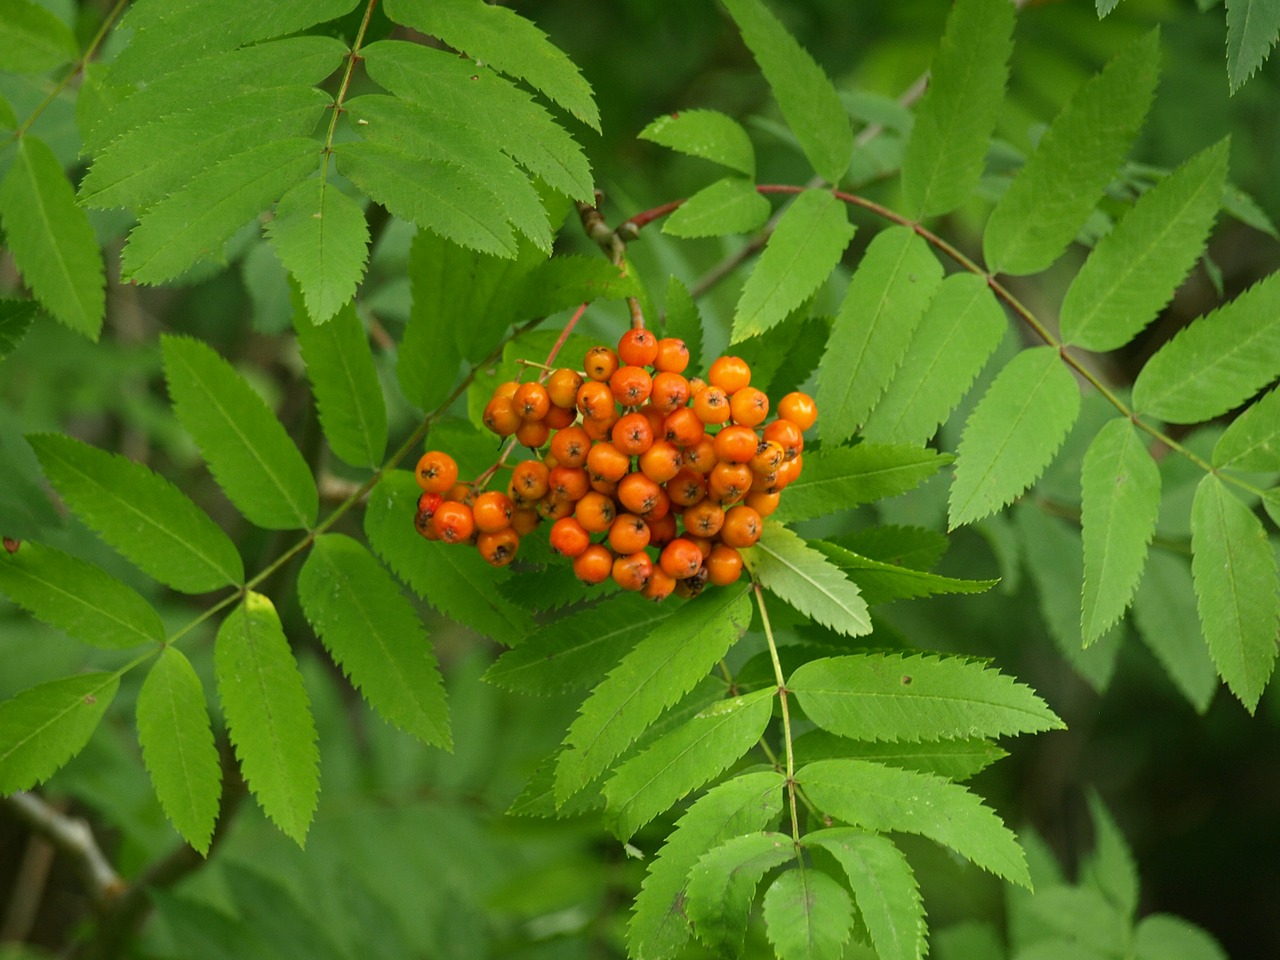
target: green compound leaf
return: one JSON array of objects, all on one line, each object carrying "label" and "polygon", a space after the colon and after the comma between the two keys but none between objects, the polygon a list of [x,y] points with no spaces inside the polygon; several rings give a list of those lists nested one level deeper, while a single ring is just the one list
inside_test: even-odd
[{"label": "green compound leaf", "polygon": [[1149,555],[1141,583],[1134,597],[1133,612],[1139,636],[1151,650],[1183,697],[1202,715],[1207,709],[1219,684],[1217,671],[1208,651],[1199,625],[1192,574],[1187,558],[1156,550]]},{"label": "green compound leaf", "polygon": [[831,81],[813,59],[795,40],[760,0],[724,0],[724,4],[735,21],[772,91],[782,114],[816,173],[831,184],[837,183],[848,169],[853,150],[853,137],[848,115]]},{"label": "green compound leaf", "polygon": [[168,645],[149,672],[138,694],[137,707],[137,726],[144,761],[162,808],[182,837],[203,856],[209,852],[221,794],[221,766],[211,727],[202,684],[190,662],[180,650]]},{"label": "green compound leaf", "polygon": [[0,361],[4,360],[16,347],[22,341],[39,311],[36,301],[0,298]]},{"label": "green compound leaf", "polygon": [[865,421],[909,349],[915,331],[942,279],[942,266],[922,239],[907,227],[894,226],[882,231],[872,240],[851,281],[837,315],[820,368],[817,402],[822,414],[821,431],[824,442],[839,443],[848,440]]},{"label": "green compound leaf", "polygon": [[364,272],[368,251],[369,234],[363,210],[355,200],[343,193],[325,178],[312,178],[298,183],[281,197],[267,229],[267,236],[279,259],[301,287],[308,312],[317,324],[327,321],[354,297],[357,286]]},{"label": "green compound leaf", "polygon": [[796,857],[796,846],[790,837],[780,833],[767,831],[748,834],[730,839],[704,854],[690,872],[684,907],[687,916],[699,940],[724,955],[741,956],[752,903],[761,878],[770,870]]},{"label": "green compound leaf", "polygon": [[768,938],[779,960],[840,960],[852,931],[853,921],[853,905],[847,892],[831,877],[806,865],[802,864],[781,874],[767,889],[762,902],[762,910]]},{"label": "green compound leaf", "polygon": [[947,214],[968,199],[983,172],[988,146],[1003,99],[1012,47],[1014,8],[1003,0],[974,0],[954,5],[930,74],[928,87],[915,112],[915,120],[902,162],[902,186],[906,207],[918,217]]},{"label": "green compound leaf", "polygon": [[416,611],[387,571],[359,542],[340,534],[328,534],[318,538],[298,577],[298,596],[307,619],[344,673],[383,718],[427,744],[450,748],[452,743],[443,683],[427,633]]},{"label": "green compound leaf", "polygon": [[1024,349],[1001,371],[967,420],[957,452],[957,463],[949,501],[949,525],[953,529],[989,515],[1012,501],[1041,475],[1066,437],[1080,412],[1080,389],[1056,348],[1046,346]]},{"label": "green compound leaf", "polygon": [[352,302],[343,307],[325,324],[316,323],[295,292],[293,298],[293,319],[298,341],[315,397],[322,429],[335,455],[352,466],[375,467],[382,462],[388,435],[387,412],[368,337]]},{"label": "green compound leaf", "polygon": [[1039,145],[993,210],[984,233],[984,256],[991,272],[1019,275],[1039,272],[1056,260],[1075,237],[1131,146],[1147,112],[1156,85],[1160,47],[1154,31],[1127,46],[1100,72],[1077,91],[1044,133]]},{"label": "green compound leaf", "polygon": [[593,129],[600,131],[599,114],[589,85],[569,58],[549,41],[546,35],[527,19],[508,9],[471,0],[434,0],[429,6],[401,0],[390,0],[387,5],[388,17],[437,38],[470,58],[509,76],[523,80]]},{"label": "green compound leaf", "polygon": [[233,541],[176,486],[142,465],[57,434],[28,436],[46,476],[64,501],[96,533],[148,575],[180,592],[199,594],[244,581],[243,563]]},{"label": "green compound leaf", "polygon": [[215,644],[215,670],[218,692],[229,733],[246,782],[265,813],[288,836],[302,846],[315,810],[319,788],[316,731],[304,683],[274,607],[267,597],[250,591],[219,627]]},{"label": "green compound leaf", "polygon": [[1227,69],[1231,92],[1237,92],[1268,57],[1280,31],[1280,4],[1272,0],[1226,0],[1227,40]]},{"label": "green compound leaf", "polygon": [[859,589],[865,602],[870,606],[898,599],[910,599],[939,594],[968,594],[984,592],[996,584],[998,580],[968,580],[949,577],[904,567],[896,563],[869,558],[835,544],[822,541],[814,541],[813,546],[839,567]]},{"label": "green compound leaf", "polygon": [[830,759],[863,759],[928,774],[934,774],[949,780],[963,781],[971,778],[1009,754],[991,741],[979,739],[911,742],[907,741],[854,741],[816,728],[796,738],[794,745],[796,763]]},{"label": "green compound leaf", "polygon": [[661,116],[650,122],[637,136],[690,156],[706,159],[739,172],[749,178],[755,175],[755,157],[753,147],[746,131],[739,122],[724,113],[708,109],[693,109]]},{"label": "green compound leaf", "polygon": [[1109,421],[1091,442],[1081,469],[1082,502],[1081,512],[1084,558],[1084,575],[1081,626],[1083,644],[1087,646],[1103,635],[1127,608],[1144,570],[1149,543],[1154,535],[1160,504],[1161,483],[1159,469],[1144,446],[1142,435],[1126,417]]},{"label": "green compound leaf", "polygon": [[31,135],[19,138],[11,167],[0,186],[0,220],[7,247],[36,299],[54,318],[96,342],[105,310],[105,270],[95,234],[84,211],[76,203],[74,192],[54,152],[41,140]]},{"label": "green compound leaf", "polygon": [[0,49],[6,50],[4,68],[6,72],[23,73],[42,73],[75,59],[80,50],[72,33],[55,14],[28,0],[0,0]]},{"label": "green compound leaf", "polygon": [[1199,483],[1192,508],[1192,569],[1200,621],[1211,655],[1223,680],[1252,714],[1275,665],[1277,632],[1280,628],[1280,589],[1276,557],[1261,521],[1211,473]]},{"label": "green compound leaf", "polygon": [[1062,722],[1031,689],[979,662],[923,655],[867,654],[811,660],[795,670],[786,685],[797,697],[807,717],[824,730],[858,740],[927,740],[996,737],[1065,728]]},{"label": "green compound leaf", "polygon": [[822,811],[849,824],[877,832],[895,831],[919,834],[952,849],[981,868],[1021,886],[1030,887],[1030,878],[1022,851],[1015,837],[994,813],[965,788],[940,778],[860,760],[827,760],[810,763],[796,772],[796,779],[812,802]]},{"label": "green compound leaf", "polygon": [[773,689],[764,689],[749,694],[720,701],[656,741],[639,754],[620,765],[602,789],[607,805],[606,815],[615,834],[624,839],[629,838],[642,826],[730,766],[760,740],[772,714]]},{"label": "green compound leaf", "polygon": [[760,541],[743,556],[755,580],[806,616],[846,636],[860,636],[872,632],[867,607],[856,586],[820,552],[808,546],[802,538],[776,521],[767,520]]},{"label": "green compound leaf", "polygon": [[597,777],[669,707],[690,690],[721,659],[745,629],[752,613],[746,585],[706,594],[680,607],[680,615],[663,621],[631,650],[585,700],[565,739],[566,748],[558,757],[555,782],[556,802],[562,804]]},{"label": "green compound leaf", "polygon": [[789,484],[776,512],[777,519],[790,522],[813,518],[893,496],[915,488],[951,461],[951,457],[926,448],[915,446],[864,443],[851,447],[824,447],[804,454],[804,469],[799,479]]},{"label": "green compound leaf", "polygon": [[764,332],[783,320],[825,282],[854,235],[854,228],[848,221],[844,206],[830,191],[813,189],[802,192],[783,212],[759,260],[745,283],[735,312],[731,341],[736,342]]},{"label": "green compound leaf", "polygon": [[1215,418],[1245,402],[1280,374],[1280,325],[1274,321],[1280,313],[1280,273],[1273,273],[1222,307],[1198,319],[1164,344],[1140,371],[1133,388],[1133,404],[1139,412],[1174,423],[1195,423]]},{"label": "green compound leaf", "polygon": [[97,647],[123,649],[165,641],[165,627],[153,607],[137,592],[93,564],[27,540],[16,553],[0,556],[0,591],[40,620],[66,632],[69,636]]},{"label": "green compound leaf", "polygon": [[923,315],[894,376],[867,417],[862,434],[867,441],[921,445],[929,440],[967,393],[971,384],[998,346],[1008,326],[1004,312],[984,278],[970,273],[957,273],[943,279]]},{"label": "green compound leaf", "polygon": [[175,414],[197,443],[214,476],[233,504],[254,524],[267,529],[308,528],[316,522],[319,506],[316,485],[305,460],[278,420],[246,380],[208,345],[192,338],[167,334],[162,340],[165,374]]},{"label": "green compound leaf", "polygon": [[1280,388],[1272,390],[1233,421],[1214,447],[1213,464],[1216,468],[1229,467],[1241,470],[1262,472],[1280,470]]},{"label": "green compound leaf", "polygon": [[727,177],[712,184],[696,193],[677,208],[663,226],[663,232],[669,235],[686,238],[723,236],[754,231],[764,225],[769,217],[771,208],[767,199],[757,192],[752,181],[738,177]]},{"label": "green compound leaf", "polygon": [[1110,232],[1100,239],[1068,290],[1061,309],[1061,328],[1064,342],[1100,352],[1117,349],[1132,340],[1163,309],[1202,254],[1219,206],[1227,170],[1229,142],[1224,140],[1192,158],[1141,196]]},{"label": "green compound leaf", "polygon": [[690,938],[690,928],[685,912],[686,889],[690,872],[704,854],[731,838],[765,829],[775,823],[782,810],[784,775],[773,770],[740,775],[713,788],[695,802],[679,820],[663,846],[651,863],[636,900],[628,932],[628,945],[631,956],[673,959]]},{"label": "green compound leaf", "polygon": [[922,960],[927,950],[925,914],[916,879],[909,862],[896,845],[886,838],[847,828],[830,828],[807,834],[804,838],[805,845],[822,847],[832,854],[846,873],[859,912],[880,960]]},{"label": "green compound leaf", "polygon": [[119,674],[95,672],[50,681],[28,689],[0,704],[0,794],[6,795],[29,788],[45,780],[83,749],[118,691]]}]

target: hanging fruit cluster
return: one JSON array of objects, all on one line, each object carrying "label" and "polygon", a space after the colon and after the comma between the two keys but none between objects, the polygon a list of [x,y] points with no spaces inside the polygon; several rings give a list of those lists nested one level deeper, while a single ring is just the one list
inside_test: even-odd
[{"label": "hanging fruit cluster", "polygon": [[674,591],[686,597],[698,593],[707,582],[723,586],[738,580],[743,566],[739,550],[755,544],[764,519],[776,510],[782,490],[801,474],[803,434],[816,421],[816,406],[808,394],[793,392],[780,399],[776,418],[765,424],[771,405],[764,392],[750,385],[751,370],[743,359],[725,355],[711,363],[706,379],[684,377],[690,356],[682,339],[658,339],[648,329],[630,329],[621,337],[616,350],[598,345],[585,352],[583,373],[567,368],[548,370],[539,382],[506,382],[497,387],[482,416],[487,429],[542,454],[514,465],[505,492],[459,483],[456,462],[442,451],[428,451],[417,464],[416,475],[422,491],[414,524],[424,537],[451,543],[473,543],[490,563],[504,566],[514,558],[521,538],[547,519],[551,548],[572,561],[575,575],[589,585],[611,578],[621,587],[660,601]]}]

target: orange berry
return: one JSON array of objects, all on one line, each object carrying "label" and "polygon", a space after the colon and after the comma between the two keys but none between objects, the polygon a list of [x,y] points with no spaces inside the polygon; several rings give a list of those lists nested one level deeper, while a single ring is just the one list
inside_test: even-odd
[{"label": "orange berry", "polygon": [[712,470],[708,480],[708,498],[722,504],[733,503],[743,498],[751,488],[753,476],[749,468],[744,464],[718,463]]},{"label": "orange berry", "polygon": [[591,439],[583,427],[572,425],[559,430],[552,438],[550,444],[550,452],[561,465],[569,467],[580,467],[585,465],[591,445]]},{"label": "orange berry", "polygon": [[524,421],[541,420],[549,410],[551,403],[547,390],[542,384],[535,382],[528,382],[520,385],[512,399],[516,410]]},{"label": "orange berry", "polygon": [[420,535],[429,540],[439,540],[440,536],[433,524],[434,508],[430,511],[419,509],[415,514],[414,522],[415,528]]},{"label": "orange berry", "polygon": [[703,558],[698,546],[686,538],[676,538],[667,544],[663,549],[659,559],[659,567],[675,580],[683,580],[694,576],[702,566]]},{"label": "orange berry", "polygon": [[742,557],[737,549],[722,543],[713,545],[710,555],[706,559],[706,564],[709,582],[719,586],[727,586],[737,581],[741,576],[743,565]]},{"label": "orange berry", "polygon": [[652,443],[649,448],[640,454],[638,462],[641,472],[659,484],[667,483],[680,471],[682,454],[679,448],[665,440],[659,440]]},{"label": "orange berry", "polygon": [[582,384],[576,394],[576,409],[586,418],[590,420],[602,420],[611,416],[614,411],[615,400],[612,392],[607,384],[592,380]]},{"label": "orange berry", "polygon": [[454,501],[445,501],[437,509],[432,520],[433,525],[441,540],[447,543],[456,543],[467,540],[474,532],[474,520],[470,506]]},{"label": "orange berry", "polygon": [[612,428],[620,417],[616,410],[611,415],[603,419],[585,419],[581,425],[591,441],[595,442],[606,441],[610,439]]},{"label": "orange berry", "polygon": [[554,551],[569,558],[578,557],[590,544],[590,534],[573,515],[556,520],[548,534],[549,544]]},{"label": "orange berry", "polygon": [[762,531],[762,521],[760,515],[751,507],[744,505],[737,505],[726,512],[723,525],[720,531],[720,538],[723,544],[736,548],[744,548],[754,545],[758,540]]},{"label": "orange berry", "polygon": [[575,501],[558,498],[548,494],[536,502],[535,508],[541,518],[554,522],[572,515],[575,508]]},{"label": "orange berry", "polygon": [[786,460],[791,460],[802,451],[804,443],[802,432],[798,425],[792,421],[785,419],[777,419],[766,426],[762,432],[762,438],[767,441],[772,440],[777,442],[783,448]]},{"label": "orange berry", "polygon": [[493,396],[486,405],[482,417],[483,422],[487,429],[504,438],[515,433],[523,422],[515,407],[513,400],[509,397]]},{"label": "orange berry", "polygon": [[763,490],[752,489],[745,498],[745,504],[755,510],[761,518],[767,517],[775,512],[780,502],[781,496],[780,492],[767,492]]},{"label": "orange berry", "polygon": [[718,386],[712,385],[701,391],[693,397],[691,408],[700,421],[708,425],[721,424],[727,421],[731,414],[729,399],[725,391]]},{"label": "orange berry", "polygon": [[650,423],[646,416],[637,411],[623,415],[614,425],[610,434],[613,445],[626,455],[633,456],[645,453],[653,444],[653,435]]},{"label": "orange berry", "polygon": [[586,467],[592,476],[600,479],[617,481],[622,479],[630,469],[630,457],[608,441],[593,444],[587,456]]},{"label": "orange berry", "polygon": [[712,547],[712,542],[710,538],[694,535],[687,532],[684,537],[697,546],[704,562],[710,554]]},{"label": "orange berry", "polygon": [[657,343],[657,352],[652,364],[656,370],[666,372],[681,373],[687,368],[690,358],[689,350],[682,339],[669,337],[660,339]]},{"label": "orange berry", "polygon": [[507,381],[500,384],[494,389],[493,397],[503,397],[509,399],[513,399],[519,385],[516,381]]},{"label": "orange berry", "polygon": [[685,509],[682,516],[685,531],[689,536],[708,537],[714,536],[720,531],[725,520],[725,512],[722,506],[709,499],[704,499]]},{"label": "orange berry", "polygon": [[633,554],[644,549],[650,542],[651,532],[647,523],[637,515],[622,513],[616,516],[608,532],[607,541],[610,548],[617,554]]},{"label": "orange berry", "polygon": [[460,482],[453,484],[443,496],[443,500],[451,500],[471,506],[474,499],[474,491],[473,486],[469,483]]},{"label": "orange berry", "polygon": [[566,368],[559,368],[551,373],[546,382],[547,391],[552,404],[564,408],[575,408],[577,392],[583,381],[582,376],[572,369]]},{"label": "orange berry", "polygon": [[415,467],[415,477],[420,487],[427,492],[444,494],[456,482],[458,474],[457,462],[447,453],[432,450],[423,454]]},{"label": "orange berry", "polygon": [[640,367],[647,366],[653,363],[658,354],[658,340],[651,331],[644,329],[629,329],[620,338],[617,351],[620,360],[623,364]]},{"label": "orange berry", "polygon": [[511,526],[519,535],[524,536],[533,532],[541,522],[541,518],[534,509],[525,507],[517,507],[513,510]]},{"label": "orange berry", "polygon": [[577,419],[577,412],[575,408],[564,408],[553,404],[541,421],[552,430],[559,430],[571,426]]},{"label": "orange berry", "polygon": [[650,403],[665,416],[684,406],[690,398],[688,382],[680,373],[663,371],[653,375],[650,397]]},{"label": "orange berry", "polygon": [[691,407],[680,407],[667,416],[664,422],[663,433],[664,439],[681,447],[687,447],[698,442],[705,436],[705,424]]},{"label": "orange berry", "polygon": [[659,566],[654,566],[651,572],[650,579],[640,594],[651,601],[659,602],[671,594],[675,588],[677,582]]},{"label": "orange berry", "polygon": [[589,478],[586,470],[580,467],[569,467],[562,465],[558,465],[549,471],[548,479],[549,495],[558,500],[572,502],[579,500],[590,491]]},{"label": "orange berry", "polygon": [[506,566],[513,560],[518,550],[520,537],[516,531],[509,526],[495,531],[482,532],[477,539],[477,548],[483,558],[493,566]]},{"label": "orange berry", "polygon": [[609,385],[615,399],[622,405],[628,407],[636,407],[648,401],[652,388],[652,379],[647,371],[641,366],[621,366],[610,378]]},{"label": "orange berry", "polygon": [[609,578],[612,572],[613,564],[613,556],[607,548],[600,544],[591,544],[573,559],[572,567],[576,576],[584,583],[590,585],[600,583]]},{"label": "orange berry", "polygon": [[645,518],[650,531],[650,546],[661,547],[673,540],[678,534],[676,520],[674,514],[668,513],[661,517],[655,518]]},{"label": "orange berry", "polygon": [[712,470],[718,462],[714,449],[714,439],[705,435],[694,444],[686,447],[682,455],[683,464],[704,475],[709,475]]},{"label": "orange berry", "polygon": [[498,491],[488,491],[478,495],[471,506],[476,529],[483,533],[494,532],[510,526],[514,507],[510,498]]},{"label": "orange berry", "polygon": [[731,415],[734,422],[749,427],[755,427],[764,421],[769,411],[769,401],[766,394],[754,387],[747,386],[733,393],[730,397],[730,405]]},{"label": "orange berry", "polygon": [[616,508],[613,498],[598,492],[592,491],[579,500],[574,507],[574,516],[582,527],[589,533],[604,533],[609,530],[616,516]]},{"label": "orange berry", "polygon": [[749,462],[752,472],[762,476],[770,474],[778,470],[785,460],[785,452],[780,444],[773,440],[761,440],[758,444],[755,452]]},{"label": "orange berry", "polygon": [[747,362],[737,356],[722,356],[713,361],[708,372],[708,379],[712,386],[721,388],[726,394],[732,394],[749,385],[751,372]]},{"label": "orange berry", "polygon": [[534,451],[547,443],[551,429],[545,420],[524,420],[516,433],[517,441],[522,445]]},{"label": "orange berry", "polygon": [[651,577],[653,570],[653,565],[649,556],[643,550],[627,555],[617,557],[613,563],[611,573],[613,580],[624,590],[639,592],[643,590]]},{"label": "orange berry", "polygon": [[676,595],[686,599],[694,597],[701,593],[708,579],[708,573],[704,564],[695,574],[687,578],[678,580],[674,591]]},{"label": "orange berry", "polygon": [[607,382],[620,365],[618,355],[611,349],[603,345],[590,348],[587,352],[584,359],[584,369],[587,375],[592,381]]},{"label": "orange berry", "polygon": [[747,426],[739,425],[730,425],[721,429],[715,437],[713,447],[717,459],[722,462],[737,463],[747,463],[755,454],[760,441],[754,430]]},{"label": "orange berry", "polygon": [[666,491],[672,502],[681,507],[691,506],[704,498],[707,491],[707,485],[706,478],[695,470],[686,466],[682,466],[676,475],[666,481]]},{"label": "orange berry", "polygon": [[543,497],[549,491],[549,469],[539,460],[527,460],[517,464],[513,471],[511,483],[512,487],[525,502],[530,503]]},{"label": "orange berry", "polygon": [[808,430],[816,421],[818,413],[816,404],[812,397],[805,393],[797,391],[788,394],[779,401],[778,414],[782,418],[796,424],[802,432]]},{"label": "orange berry", "polygon": [[618,502],[630,512],[642,516],[651,512],[667,499],[660,486],[642,473],[634,472],[628,474],[620,479],[617,492]]}]

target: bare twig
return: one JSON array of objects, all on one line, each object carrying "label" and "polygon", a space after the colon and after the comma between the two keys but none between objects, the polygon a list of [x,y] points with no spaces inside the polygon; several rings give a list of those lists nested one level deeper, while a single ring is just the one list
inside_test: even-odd
[{"label": "bare twig", "polygon": [[116,872],[103,853],[86,821],[61,812],[37,794],[25,791],[20,791],[0,800],[10,810],[22,821],[50,842],[57,851],[71,858],[83,875],[90,896],[96,906],[102,907],[119,897],[126,887],[125,881]]}]

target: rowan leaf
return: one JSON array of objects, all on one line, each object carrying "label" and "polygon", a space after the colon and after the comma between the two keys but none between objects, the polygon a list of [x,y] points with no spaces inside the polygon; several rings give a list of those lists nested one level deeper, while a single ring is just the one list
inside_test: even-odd
[{"label": "rowan leaf", "polygon": [[739,177],[727,177],[711,184],[691,196],[674,211],[663,225],[663,233],[683,238],[716,237],[739,233],[749,233],[763,226],[770,216],[771,208],[767,199],[757,192],[752,181]]},{"label": "rowan leaf", "polygon": [[1251,405],[1231,423],[1215,445],[1213,452],[1213,465],[1217,468],[1229,467],[1240,470],[1265,472],[1280,470],[1280,388],[1275,388]]},{"label": "rowan leaf", "polygon": [[1133,954],[1136,960],[1228,960],[1228,955],[1210,934],[1183,918],[1168,914],[1155,913],[1145,916],[1135,927],[1133,939]]},{"label": "rowan leaf", "polygon": [[37,303],[31,300],[0,298],[0,361],[4,360],[22,341],[39,311]]},{"label": "rowan leaf", "polygon": [[1219,684],[1217,670],[1208,652],[1198,619],[1193,579],[1188,559],[1157,550],[1150,554],[1133,603],[1133,613],[1139,636],[1151,650],[1183,697],[1201,714],[1206,711]]},{"label": "rowan leaf", "polygon": [[1227,40],[1227,70],[1231,93],[1236,93],[1267,59],[1280,33],[1280,5],[1273,0],[1226,0]]},{"label": "rowan leaf", "polygon": [[951,457],[931,449],[917,446],[863,443],[850,447],[826,446],[804,454],[804,469],[799,478],[789,484],[776,512],[777,518],[789,522],[810,519],[890,497],[914,489],[951,461]]},{"label": "rowan leaf", "polygon": [[872,632],[866,604],[856,586],[818,551],[808,546],[802,538],[776,521],[768,520],[759,541],[744,558],[756,581],[806,616],[846,636],[859,636]]},{"label": "rowan leaf", "polygon": [[162,808],[183,839],[205,857],[209,853],[221,795],[221,766],[211,727],[202,684],[190,662],[177,647],[167,646],[149,672],[138,693],[137,708],[137,726],[144,761]]},{"label": "rowan leaf", "polygon": [[840,443],[850,439],[867,418],[906,355],[916,329],[943,277],[941,265],[921,238],[908,228],[894,225],[873,237],[848,287],[832,329],[820,368],[817,402],[822,414],[820,432],[825,443]]},{"label": "rowan leaf", "polygon": [[1091,790],[1087,796],[1094,832],[1094,842],[1092,850],[1081,865],[1080,879],[1104,895],[1124,918],[1132,918],[1137,908],[1139,895],[1139,884],[1137,866],[1118,826],[1096,793]]},{"label": "rowan leaf", "polygon": [[797,764],[829,759],[862,759],[957,781],[968,780],[1009,754],[989,740],[973,739],[923,741],[854,741],[818,728],[798,736],[793,744]]},{"label": "rowan leaf", "polygon": [[768,938],[779,960],[840,960],[853,928],[853,906],[848,894],[834,879],[808,865],[801,864],[779,875],[764,893],[762,909]]},{"label": "rowan leaf", "polygon": [[82,750],[98,725],[118,690],[119,673],[91,672],[49,681],[23,691],[0,705],[0,794],[7,795],[29,788],[44,781]]},{"label": "rowan leaf", "polygon": [[837,544],[814,540],[813,546],[835,564],[857,586],[867,605],[874,605],[898,599],[918,598],[938,594],[968,594],[986,592],[999,580],[972,580],[948,577],[862,556]]},{"label": "rowan leaf", "polygon": [[765,831],[734,837],[711,849],[700,858],[689,873],[684,909],[699,941],[723,954],[741,956],[752,902],[763,874],[797,856],[795,844],[789,836],[777,832]]},{"label": "rowan leaf", "polygon": [[754,149],[746,131],[738,121],[719,111],[707,109],[693,109],[663,115],[650,122],[636,135],[640,139],[650,141],[687,155],[702,158],[734,170],[749,178],[755,176],[755,158]]},{"label": "rowan leaf", "polygon": [[343,193],[325,177],[302,180],[281,197],[267,229],[267,236],[279,259],[300,286],[307,310],[316,325],[325,323],[353,298],[367,260],[369,235],[363,210],[355,200]]},{"label": "rowan leaf", "polygon": [[703,334],[701,318],[697,306],[684,283],[674,276],[668,279],[665,304],[665,323],[664,332],[666,336],[683,339],[690,354],[688,370],[702,370],[702,356]]},{"label": "rowan leaf", "polygon": [[0,0],[0,48],[6,51],[4,67],[6,72],[23,73],[42,73],[73,60],[78,56],[79,48],[74,36],[68,28],[53,12],[27,0]]},{"label": "rowan leaf", "polygon": [[202,340],[168,334],[161,339],[166,381],[178,420],[194,438],[220,487],[248,520],[265,529],[309,528],[316,522],[319,506],[317,489],[310,470],[300,452],[267,405],[239,373]]}]

